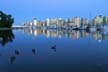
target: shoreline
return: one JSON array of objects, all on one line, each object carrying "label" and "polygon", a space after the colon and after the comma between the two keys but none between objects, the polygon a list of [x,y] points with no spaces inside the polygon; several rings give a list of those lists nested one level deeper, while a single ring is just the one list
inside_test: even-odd
[{"label": "shoreline", "polygon": [[26,28],[31,29],[35,29],[40,30],[38,29],[49,30],[74,30],[79,31],[83,30],[88,31],[105,31],[103,30],[108,31],[108,28],[96,28],[92,27],[88,28],[54,28],[42,27],[35,27],[23,26],[13,26],[10,28],[0,28],[0,30],[7,30],[20,29],[25,29]]},{"label": "shoreline", "polygon": [[10,28],[0,28],[0,30],[7,30],[18,29],[28,28],[30,27],[24,26],[14,26]]}]

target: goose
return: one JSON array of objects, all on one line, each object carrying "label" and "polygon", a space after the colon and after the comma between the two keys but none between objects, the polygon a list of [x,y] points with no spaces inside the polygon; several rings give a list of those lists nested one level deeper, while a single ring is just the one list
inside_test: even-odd
[{"label": "goose", "polygon": [[36,50],[34,49],[32,49],[33,54],[35,54]]},{"label": "goose", "polygon": [[56,45],[55,45],[50,48],[55,49],[56,49]]},{"label": "goose", "polygon": [[20,52],[17,50],[15,50],[15,54],[18,55],[19,55]]}]

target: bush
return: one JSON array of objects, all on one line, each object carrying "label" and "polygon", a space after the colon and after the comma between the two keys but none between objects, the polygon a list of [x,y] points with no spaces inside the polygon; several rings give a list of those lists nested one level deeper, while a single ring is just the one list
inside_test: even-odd
[{"label": "bush", "polygon": [[0,28],[11,28],[13,23],[14,23],[14,18],[11,17],[13,16],[9,14],[9,15],[6,14],[1,11],[0,12]]}]

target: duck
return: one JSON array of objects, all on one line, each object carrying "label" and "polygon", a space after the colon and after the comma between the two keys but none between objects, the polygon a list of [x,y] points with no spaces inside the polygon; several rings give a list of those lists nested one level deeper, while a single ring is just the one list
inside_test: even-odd
[{"label": "duck", "polygon": [[56,45],[54,45],[50,48],[52,49],[56,49]]},{"label": "duck", "polygon": [[15,54],[18,55],[21,53],[17,50],[15,50]]},{"label": "duck", "polygon": [[56,51],[56,45],[54,45],[50,48],[54,50],[55,53]]},{"label": "duck", "polygon": [[32,49],[33,54],[35,54],[36,50],[34,49]]}]

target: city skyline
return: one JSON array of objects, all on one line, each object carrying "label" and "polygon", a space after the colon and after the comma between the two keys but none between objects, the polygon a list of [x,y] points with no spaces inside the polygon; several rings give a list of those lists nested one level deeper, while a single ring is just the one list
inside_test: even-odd
[{"label": "city skyline", "polygon": [[108,19],[108,8],[107,6],[108,0],[0,0],[0,58],[1,56],[0,63],[0,72],[52,72],[108,72]]},{"label": "city skyline", "polygon": [[82,18],[78,17],[77,16],[64,19],[62,18],[47,18],[44,20],[40,21],[36,18],[33,19],[35,20],[25,22],[23,25],[26,26],[30,26],[31,27],[32,26],[37,27],[41,27],[54,28],[58,28],[56,29],[61,28],[65,29],[68,28],[72,29],[77,28],[86,29],[87,27],[87,29],[91,27],[94,27],[98,29],[99,28],[100,29],[105,26],[105,30],[107,25],[108,28],[108,16],[98,15],[96,16],[95,17],[90,19],[86,18]]}]

